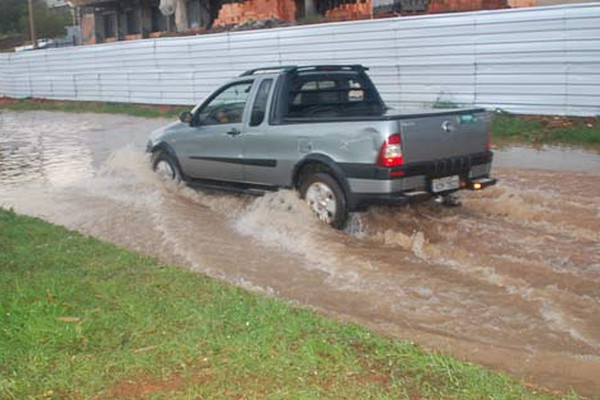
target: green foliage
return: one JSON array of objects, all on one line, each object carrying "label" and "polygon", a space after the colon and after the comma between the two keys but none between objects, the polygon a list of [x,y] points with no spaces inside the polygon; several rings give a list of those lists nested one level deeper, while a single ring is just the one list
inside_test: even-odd
[{"label": "green foliage", "polygon": [[[26,0],[0,0],[0,34],[24,34],[27,39],[30,40],[28,8]],[[36,0],[34,3],[34,16],[37,38],[53,38],[66,35],[65,26],[71,22],[68,13],[64,13],[48,8],[46,4],[45,0]]]},{"label": "green foliage", "polygon": [[573,126],[555,129],[548,132],[548,139],[550,140],[568,143],[577,143],[600,144],[600,123],[590,124],[589,125],[579,120]]},{"label": "green foliage", "polygon": [[506,377],[443,355],[424,352],[412,343],[385,338],[358,326],[336,322],[277,300],[250,293],[186,270],[161,265],[149,258],[43,222],[0,209],[0,399],[156,398],[165,399],[269,398],[274,399],[306,398],[387,399],[548,399],[556,397],[530,391]]},{"label": "green foliage", "polygon": [[492,121],[492,132],[494,136],[501,137],[509,137],[513,138],[518,137],[531,141],[538,141],[542,139],[543,124],[539,121],[533,120],[528,120],[516,117],[501,115],[494,115]]},{"label": "green foliage", "polygon": [[451,101],[447,101],[441,100],[438,98],[435,103],[432,104],[432,108],[437,109],[454,109],[459,108],[462,106],[461,105]]},{"label": "green foliage", "polygon": [[22,33],[24,30],[21,24],[21,17],[27,13],[27,1],[21,0],[0,0],[0,34],[9,34]]},{"label": "green foliage", "polygon": [[441,92],[437,97],[435,102],[431,105],[432,108],[437,109],[454,109],[463,107],[462,105],[451,100],[452,96],[453,95],[443,92]]},{"label": "green foliage", "polygon": [[[71,23],[68,14],[62,13],[54,9],[49,9],[44,0],[37,0],[34,4],[34,15],[37,38],[50,38],[61,37],[66,34],[65,26]],[[26,37],[30,40],[28,14],[26,13],[21,16],[20,25],[25,28]]]},{"label": "green foliage", "polygon": [[540,117],[497,114],[493,116],[492,125],[492,134],[498,138],[506,138],[523,140],[532,143],[557,143],[579,145],[590,145],[594,146],[600,144],[600,122],[598,118],[559,117],[545,116]]}]

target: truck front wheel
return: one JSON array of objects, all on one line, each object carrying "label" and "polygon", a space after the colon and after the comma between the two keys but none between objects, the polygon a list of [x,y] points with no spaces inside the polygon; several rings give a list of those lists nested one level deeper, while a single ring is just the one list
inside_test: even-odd
[{"label": "truck front wheel", "polygon": [[330,175],[324,172],[317,172],[304,179],[300,188],[300,195],[306,202],[315,215],[323,222],[337,229],[344,229],[348,218],[348,210],[346,198],[342,189],[338,182]]},{"label": "truck front wheel", "polygon": [[172,156],[165,152],[159,150],[152,154],[152,167],[154,171],[158,173],[161,178],[168,181],[173,181],[177,182],[177,183],[181,181],[181,174],[178,167],[177,163]]}]

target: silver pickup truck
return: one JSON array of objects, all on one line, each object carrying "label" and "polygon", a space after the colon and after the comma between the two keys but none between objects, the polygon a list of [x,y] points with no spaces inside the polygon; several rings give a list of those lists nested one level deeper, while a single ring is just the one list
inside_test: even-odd
[{"label": "silver pickup truck", "polygon": [[404,204],[436,198],[439,202],[452,204],[452,193],[462,189],[479,190],[497,182],[490,175],[492,156],[489,134],[489,115],[482,109],[397,111],[386,106],[366,73],[367,68],[359,65],[324,65],[318,66],[260,68],[248,71],[220,88],[192,110],[181,114],[180,120],[156,131],[152,134],[146,149],[152,154],[152,167],[169,179],[183,180],[187,185],[258,193],[279,188],[295,188],[320,220],[337,228],[345,227],[349,212],[360,210],[372,204]]}]

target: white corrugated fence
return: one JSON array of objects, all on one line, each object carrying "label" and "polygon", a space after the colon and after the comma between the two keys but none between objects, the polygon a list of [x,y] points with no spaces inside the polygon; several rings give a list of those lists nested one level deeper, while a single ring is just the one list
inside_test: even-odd
[{"label": "white corrugated fence", "polygon": [[532,114],[600,115],[600,3],[530,8],[333,23],[262,30],[119,42],[107,44],[0,54],[0,95],[19,98],[25,97],[161,104],[195,104],[226,80],[248,69],[264,66],[342,63],[363,64],[371,68],[370,74],[390,106],[474,105]]}]

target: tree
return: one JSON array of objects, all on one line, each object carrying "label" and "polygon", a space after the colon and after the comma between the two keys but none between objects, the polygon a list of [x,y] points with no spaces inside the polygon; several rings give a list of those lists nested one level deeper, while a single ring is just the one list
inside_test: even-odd
[{"label": "tree", "polygon": [[27,13],[27,2],[22,0],[0,0],[0,22],[0,35],[4,35],[20,33],[24,33],[23,27],[21,24],[21,19],[23,15]]},{"label": "tree", "polygon": [[[22,34],[29,39],[29,27],[27,1],[21,0],[0,0],[0,35]],[[65,26],[69,24],[70,20],[69,15],[47,7],[45,0],[34,0],[34,16],[37,34],[38,38],[52,38],[66,35]]]},{"label": "tree", "polygon": [[[45,0],[36,0],[34,3],[34,13],[35,25],[38,38],[52,38],[64,36],[66,32],[65,26],[69,24],[70,20],[69,16],[54,9],[49,9],[46,4]],[[25,14],[21,15],[20,24],[22,31],[28,39],[29,37],[29,24],[27,11]]]}]

